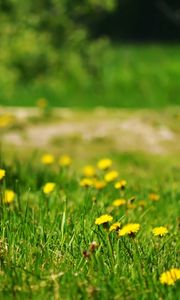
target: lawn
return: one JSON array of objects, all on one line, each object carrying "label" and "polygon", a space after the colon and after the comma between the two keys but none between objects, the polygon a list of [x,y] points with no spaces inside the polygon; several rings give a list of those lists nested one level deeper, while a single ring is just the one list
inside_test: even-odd
[{"label": "lawn", "polygon": [[106,7],[111,7],[113,0],[101,1],[74,1],[40,1],[34,4],[30,1],[24,4],[15,0],[1,5],[0,93],[0,300],[169,300],[180,300],[180,244],[179,240],[180,222],[180,159],[180,44],[158,44],[144,43],[123,44],[110,41],[105,37],[94,39],[90,33],[90,27],[96,28],[100,20],[103,26]]},{"label": "lawn", "polygon": [[[180,192],[178,183],[180,179],[179,166],[175,156],[164,157],[137,153],[130,153],[109,152],[108,160],[100,161],[105,157],[99,153],[89,154],[88,158],[70,156],[62,157],[63,153],[44,155],[48,149],[23,154],[19,151],[7,153],[2,147],[0,168],[6,171],[4,177],[2,170],[0,179],[1,193],[0,259],[1,263],[0,272],[0,298],[5,299],[140,299],[164,299],[171,300],[179,299],[179,282],[175,281],[180,275],[178,270],[176,276],[171,273],[166,274],[164,283],[162,273],[174,268],[179,268],[179,244],[178,240],[179,226],[178,209]],[[162,235],[154,235],[153,229],[163,225]],[[123,229],[125,224],[137,224],[129,230]],[[104,217],[105,224],[99,217],[107,214],[108,218]],[[119,222],[113,227],[109,227],[116,222]]]},{"label": "lawn", "polygon": [[36,104],[38,98],[46,98],[51,106],[82,108],[92,108],[96,106],[134,108],[141,107],[159,108],[174,105],[180,105],[180,46],[178,45],[119,45],[110,47],[109,51],[102,53],[100,67],[95,73],[83,75],[84,71],[80,66],[76,66],[77,62],[72,59],[73,75],[70,73],[58,75],[59,74],[52,74],[50,69],[43,75],[39,78],[37,78],[28,83],[22,80],[14,88],[6,86],[4,94],[0,91],[0,104],[12,106],[32,106]]},{"label": "lawn", "polygon": [[162,299],[175,300],[180,298],[179,281],[180,277],[179,242],[179,228],[180,164],[179,160],[180,112],[178,107],[155,109],[124,109],[96,108],[92,110],[56,109],[47,109],[46,102],[40,101],[41,107],[30,109],[1,108],[0,113],[0,243],[0,298],[7,300],[13,299],[50,300],[69,299],[157,300]]}]

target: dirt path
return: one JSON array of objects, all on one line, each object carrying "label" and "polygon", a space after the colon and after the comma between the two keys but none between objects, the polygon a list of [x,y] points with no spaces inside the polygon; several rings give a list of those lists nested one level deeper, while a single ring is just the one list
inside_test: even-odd
[{"label": "dirt path", "polygon": [[90,148],[96,144],[101,149],[110,147],[111,150],[120,151],[139,151],[162,154],[177,154],[180,150],[180,110],[166,110],[158,112],[157,111],[145,110],[130,111],[126,110],[108,110],[101,108],[96,109],[90,112],[74,111],[67,109],[56,109],[47,116],[43,115],[38,109],[11,108],[7,109],[0,108],[0,116],[4,115],[8,115],[12,116],[12,122],[7,126],[2,128],[0,118],[0,127],[1,141],[7,145],[12,145],[16,147],[46,148],[63,146],[64,147],[78,147],[85,145]]}]

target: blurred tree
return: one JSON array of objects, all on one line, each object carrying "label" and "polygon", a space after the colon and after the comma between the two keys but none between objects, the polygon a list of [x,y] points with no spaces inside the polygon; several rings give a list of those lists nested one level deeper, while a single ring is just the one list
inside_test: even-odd
[{"label": "blurred tree", "polygon": [[[45,75],[55,79],[54,74],[60,74],[64,77],[72,77],[79,83],[85,83],[88,76],[93,76],[98,75],[102,54],[101,50],[108,44],[103,40],[91,41],[91,36],[89,24],[94,20],[97,20],[99,16],[106,11],[112,11],[115,7],[116,0],[40,0],[33,1],[29,0],[0,0],[0,38],[1,42],[0,55],[0,85],[1,93],[6,92],[6,97],[10,97],[14,87],[19,80],[19,82],[42,81]],[[51,84],[57,84],[55,81]]]},{"label": "blurred tree", "polygon": [[0,0],[0,97],[6,99],[11,98],[18,83],[40,85],[47,85],[55,91],[57,87],[63,91],[67,85],[62,84],[71,81],[81,88],[89,88],[90,82],[93,82],[93,87],[100,84],[103,63],[108,59],[109,48],[108,39],[119,41],[180,40],[180,4],[179,0],[154,0],[150,1],[138,0],[40,0],[33,1],[29,0]]}]

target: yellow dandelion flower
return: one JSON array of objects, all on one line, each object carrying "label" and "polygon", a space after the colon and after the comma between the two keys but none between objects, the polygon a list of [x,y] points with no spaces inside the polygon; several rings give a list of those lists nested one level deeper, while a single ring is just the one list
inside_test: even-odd
[{"label": "yellow dandelion flower", "polygon": [[155,236],[161,236],[161,237],[167,234],[168,233],[168,229],[165,227],[161,226],[159,227],[155,227],[152,231]]},{"label": "yellow dandelion flower", "polygon": [[5,173],[6,173],[4,169],[0,169],[0,181],[4,176],[5,178]]},{"label": "yellow dandelion flower", "polygon": [[160,279],[161,284],[174,285],[176,281],[180,279],[180,269],[176,268],[173,268],[161,274]]},{"label": "yellow dandelion flower", "polygon": [[116,207],[118,207],[126,204],[126,200],[124,199],[117,199],[113,201],[112,205]]},{"label": "yellow dandelion flower", "polygon": [[132,203],[128,203],[127,206],[128,209],[134,209],[138,206],[137,205]]},{"label": "yellow dandelion flower", "polygon": [[155,193],[150,193],[149,195],[149,199],[153,201],[158,201],[160,199],[160,195]]},{"label": "yellow dandelion flower", "polygon": [[41,162],[45,165],[49,165],[54,163],[54,156],[50,154],[44,154],[41,158]]},{"label": "yellow dandelion flower", "polygon": [[44,194],[49,194],[54,191],[56,184],[52,182],[50,182],[46,183],[43,187],[43,190]]},{"label": "yellow dandelion flower", "polygon": [[45,98],[42,98],[38,99],[36,103],[39,108],[44,109],[48,106],[48,102]]},{"label": "yellow dandelion flower", "polygon": [[86,165],[83,169],[82,171],[84,176],[88,177],[92,177],[95,176],[96,172],[96,171],[95,167],[90,165]]},{"label": "yellow dandelion flower", "polygon": [[110,227],[109,232],[116,231],[118,231],[120,229],[121,223],[119,222],[115,222],[117,223],[113,223]]},{"label": "yellow dandelion flower", "polygon": [[109,172],[105,175],[105,177],[104,178],[106,182],[109,182],[107,183],[114,181],[116,179],[118,179],[116,178],[120,175],[119,174],[117,171],[113,170]]},{"label": "yellow dandelion flower", "polygon": [[12,190],[6,189],[8,190],[5,190],[3,197],[3,203],[9,204],[13,202],[15,197],[15,194],[13,190]]},{"label": "yellow dandelion flower", "polygon": [[147,205],[146,201],[142,200],[141,199],[138,203],[138,206],[142,207],[142,208],[146,206]]},{"label": "yellow dandelion flower", "polygon": [[138,232],[140,228],[140,224],[136,223],[135,224],[131,223],[130,223],[126,225],[119,231],[119,236],[129,235],[133,235],[137,233]]},{"label": "yellow dandelion flower", "polygon": [[102,159],[98,161],[97,166],[100,170],[106,170],[111,167],[112,163],[112,160],[108,158],[104,158],[106,159]]},{"label": "yellow dandelion flower", "polygon": [[103,189],[106,185],[106,182],[102,180],[94,180],[94,185],[95,189],[99,190]]},{"label": "yellow dandelion flower", "polygon": [[99,225],[110,222],[114,219],[113,218],[111,215],[106,214],[104,215],[103,215],[96,219],[95,224],[98,225]]},{"label": "yellow dandelion flower", "polygon": [[14,120],[14,117],[10,115],[1,115],[0,118],[0,128],[5,128],[13,124]]},{"label": "yellow dandelion flower", "polygon": [[59,165],[63,167],[65,167],[69,166],[72,162],[72,160],[70,156],[66,155],[62,155],[59,159]]},{"label": "yellow dandelion flower", "polygon": [[83,187],[89,187],[93,186],[93,180],[89,178],[83,178],[80,182],[80,186]]},{"label": "yellow dandelion flower", "polygon": [[125,180],[121,180],[117,182],[116,182],[114,186],[116,190],[117,189],[124,189],[127,183],[127,181]]}]

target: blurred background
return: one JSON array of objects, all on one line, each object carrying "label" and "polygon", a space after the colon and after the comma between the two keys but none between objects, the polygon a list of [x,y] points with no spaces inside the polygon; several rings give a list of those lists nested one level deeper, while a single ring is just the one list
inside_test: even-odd
[{"label": "blurred background", "polygon": [[47,99],[50,106],[90,108],[95,106],[118,107],[160,107],[180,104],[180,0],[153,0],[149,1],[139,0],[40,0],[33,1],[29,0],[0,0],[0,104],[12,106],[31,106],[36,105],[38,99]]}]

